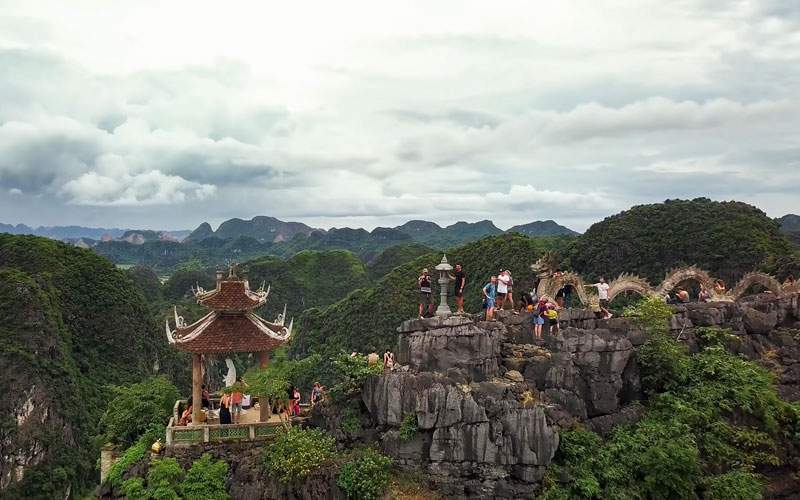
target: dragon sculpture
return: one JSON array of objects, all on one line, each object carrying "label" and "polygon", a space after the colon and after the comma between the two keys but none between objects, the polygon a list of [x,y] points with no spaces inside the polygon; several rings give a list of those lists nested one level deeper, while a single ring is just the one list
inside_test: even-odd
[{"label": "dragon sculpture", "polygon": [[[761,272],[751,272],[744,276],[734,287],[721,291],[715,289],[715,279],[707,272],[695,266],[688,266],[673,269],[666,273],[664,280],[655,288],[645,278],[625,272],[609,283],[609,300],[625,292],[632,292],[642,296],[652,295],[663,298],[681,283],[688,281],[694,281],[701,284],[710,294],[709,301],[730,302],[746,296],[751,286],[758,285],[777,296],[782,296],[800,293],[800,283],[782,284],[772,276]],[[536,291],[538,296],[554,297],[567,284],[571,284],[583,304],[594,309],[599,307],[598,295],[586,293],[587,286],[576,272],[559,272],[559,257],[553,253],[547,252],[530,267],[540,280]]]}]

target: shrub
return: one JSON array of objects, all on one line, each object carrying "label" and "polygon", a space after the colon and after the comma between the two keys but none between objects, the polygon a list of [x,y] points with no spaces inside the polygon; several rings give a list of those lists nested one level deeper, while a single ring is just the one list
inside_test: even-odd
[{"label": "shrub", "polygon": [[625,315],[632,317],[638,326],[643,329],[647,337],[645,344],[638,349],[637,356],[640,365],[642,386],[645,392],[651,395],[661,392],[671,390],[682,386],[689,362],[689,355],[685,346],[675,341],[671,338],[667,322],[672,314],[672,309],[658,298],[650,296],[644,299],[635,306],[626,310]]},{"label": "shrub", "polygon": [[301,479],[317,469],[334,455],[335,439],[323,431],[316,429],[304,429],[293,427],[288,430],[281,431],[276,437],[275,441],[267,447],[264,453],[264,464],[268,472],[284,482],[290,482],[297,479]]},{"label": "shrub", "polygon": [[712,327],[700,327],[696,329],[696,333],[698,342],[701,347],[724,347],[741,341],[740,338],[732,334],[731,330],[726,328]]},{"label": "shrub", "polygon": [[209,454],[205,454],[198,460],[194,461],[192,465],[188,471],[180,489],[181,495],[184,500],[227,500],[231,498],[225,490],[225,482],[228,472],[228,464],[223,460],[215,461]]},{"label": "shrub", "polygon": [[763,496],[764,483],[762,477],[751,472],[740,470],[734,470],[723,474],[710,477],[703,481],[703,498],[707,500],[760,500]]},{"label": "shrub", "polygon": [[147,477],[147,493],[155,500],[180,500],[178,492],[179,486],[184,477],[184,472],[176,459],[172,458],[165,458],[151,462]]},{"label": "shrub", "polygon": [[124,386],[119,386],[112,389],[115,395],[108,405],[107,409],[100,422],[104,433],[104,439],[119,445],[127,446],[135,442],[150,427],[154,425],[165,425],[171,415],[174,404],[180,397],[178,389],[164,377],[154,377],[143,382]]},{"label": "shrub", "polygon": [[342,430],[348,434],[352,435],[356,434],[362,430],[362,426],[358,409],[355,408],[351,405],[344,410],[341,425]]},{"label": "shrub", "polygon": [[121,487],[123,474],[132,466],[145,458],[151,445],[155,440],[164,435],[165,430],[163,426],[153,426],[138,439],[134,445],[130,446],[114,464],[110,468],[106,481],[110,484],[116,487]]},{"label": "shrub", "polygon": [[333,363],[336,373],[336,377],[339,381],[331,390],[332,397],[336,399],[341,400],[359,393],[364,383],[369,376],[381,374],[383,370],[382,364],[378,363],[370,365],[366,355],[357,355],[353,356],[344,352],[340,352],[335,358]]},{"label": "shrub", "polygon": [[399,436],[401,441],[405,442],[409,442],[415,437],[419,430],[418,425],[417,417],[415,413],[411,413],[405,415],[401,423],[399,430]]},{"label": "shrub", "polygon": [[122,483],[121,490],[126,500],[149,500],[150,496],[145,487],[143,478],[135,477],[127,480]]},{"label": "shrub", "polygon": [[392,463],[391,459],[372,449],[366,449],[356,458],[345,463],[341,468],[337,481],[338,486],[345,492],[350,499],[367,500],[376,500],[382,498],[389,482],[389,473]]}]

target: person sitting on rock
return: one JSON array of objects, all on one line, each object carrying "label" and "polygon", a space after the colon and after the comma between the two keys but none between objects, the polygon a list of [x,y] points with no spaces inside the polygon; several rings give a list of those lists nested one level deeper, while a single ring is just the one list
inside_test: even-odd
[{"label": "person sitting on rock", "polygon": [[711,295],[705,285],[701,283],[700,286],[700,291],[698,295],[698,301],[704,303],[709,302]]},{"label": "person sitting on rock", "polygon": [[424,268],[422,271],[422,275],[418,278],[418,282],[420,294],[419,314],[420,318],[424,318],[426,313],[429,317],[433,315],[433,305],[431,283],[431,277],[429,276],[428,269]]},{"label": "person sitting on rock", "polygon": [[321,403],[324,399],[324,397],[321,385],[319,382],[314,382],[311,393],[311,406],[313,407]]},{"label": "person sitting on rock", "polygon": [[492,276],[489,283],[484,286],[482,290],[486,307],[486,320],[490,321],[494,320],[495,301],[497,296],[497,289],[498,281],[497,276]]},{"label": "person sitting on rock", "polygon": [[193,408],[192,404],[189,404],[180,417],[178,425],[185,426],[192,422],[192,414]]},{"label": "person sitting on rock", "polygon": [[679,302],[685,304],[689,302],[690,298],[689,294],[685,289],[681,287],[678,291],[676,295]]},{"label": "person sitting on rock", "polygon": [[715,293],[719,295],[725,293],[726,291],[726,287],[725,282],[721,279],[717,279],[715,280],[714,289]]},{"label": "person sitting on rock", "polygon": [[394,357],[393,353],[389,350],[387,349],[384,354],[384,373],[389,372],[393,369],[394,365]]}]

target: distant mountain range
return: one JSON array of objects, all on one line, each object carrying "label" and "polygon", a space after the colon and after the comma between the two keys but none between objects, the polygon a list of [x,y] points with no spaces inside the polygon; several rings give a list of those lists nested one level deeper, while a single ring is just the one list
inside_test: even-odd
[{"label": "distant mountain range", "polygon": [[182,240],[191,232],[188,230],[162,231],[122,229],[118,228],[100,228],[69,225],[71,226],[45,226],[33,227],[22,224],[15,225],[0,223],[0,233],[40,236],[74,243],[83,240],[91,240],[85,243],[93,243],[100,240],[121,239],[135,244],[156,239],[172,239],[178,241]]},{"label": "distant mountain range", "polygon": [[314,228],[302,223],[282,221],[273,217],[259,216],[248,221],[236,218],[223,222],[215,232],[207,222],[202,224],[185,238],[184,242],[196,242],[213,237],[224,240],[244,237],[253,238],[262,243],[277,243],[290,241],[299,236],[328,240],[344,240],[349,241],[365,239],[411,241],[437,248],[445,248],[476,240],[487,236],[501,234],[505,232],[517,232],[530,236],[552,236],[577,235],[578,233],[558,224],[551,220],[533,222],[528,224],[515,226],[507,231],[501,230],[488,220],[471,223],[463,221],[444,227],[433,222],[421,220],[413,220],[396,227],[379,227],[370,232],[363,229],[335,228],[328,230]]}]

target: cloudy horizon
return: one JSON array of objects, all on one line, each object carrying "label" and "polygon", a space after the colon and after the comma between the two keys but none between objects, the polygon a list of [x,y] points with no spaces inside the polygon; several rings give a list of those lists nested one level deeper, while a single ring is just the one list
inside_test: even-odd
[{"label": "cloudy horizon", "polygon": [[193,229],[206,220],[214,226],[227,219],[267,215],[324,228],[394,226],[415,218],[444,224],[489,219],[502,228],[547,218],[578,231],[632,205],[699,196],[752,203],[774,217],[800,212],[800,8],[798,2],[685,0],[670,2],[569,1],[551,5],[504,1],[487,6],[486,2],[342,2],[309,6],[267,2],[190,2],[0,1],[0,223],[174,229]]}]

